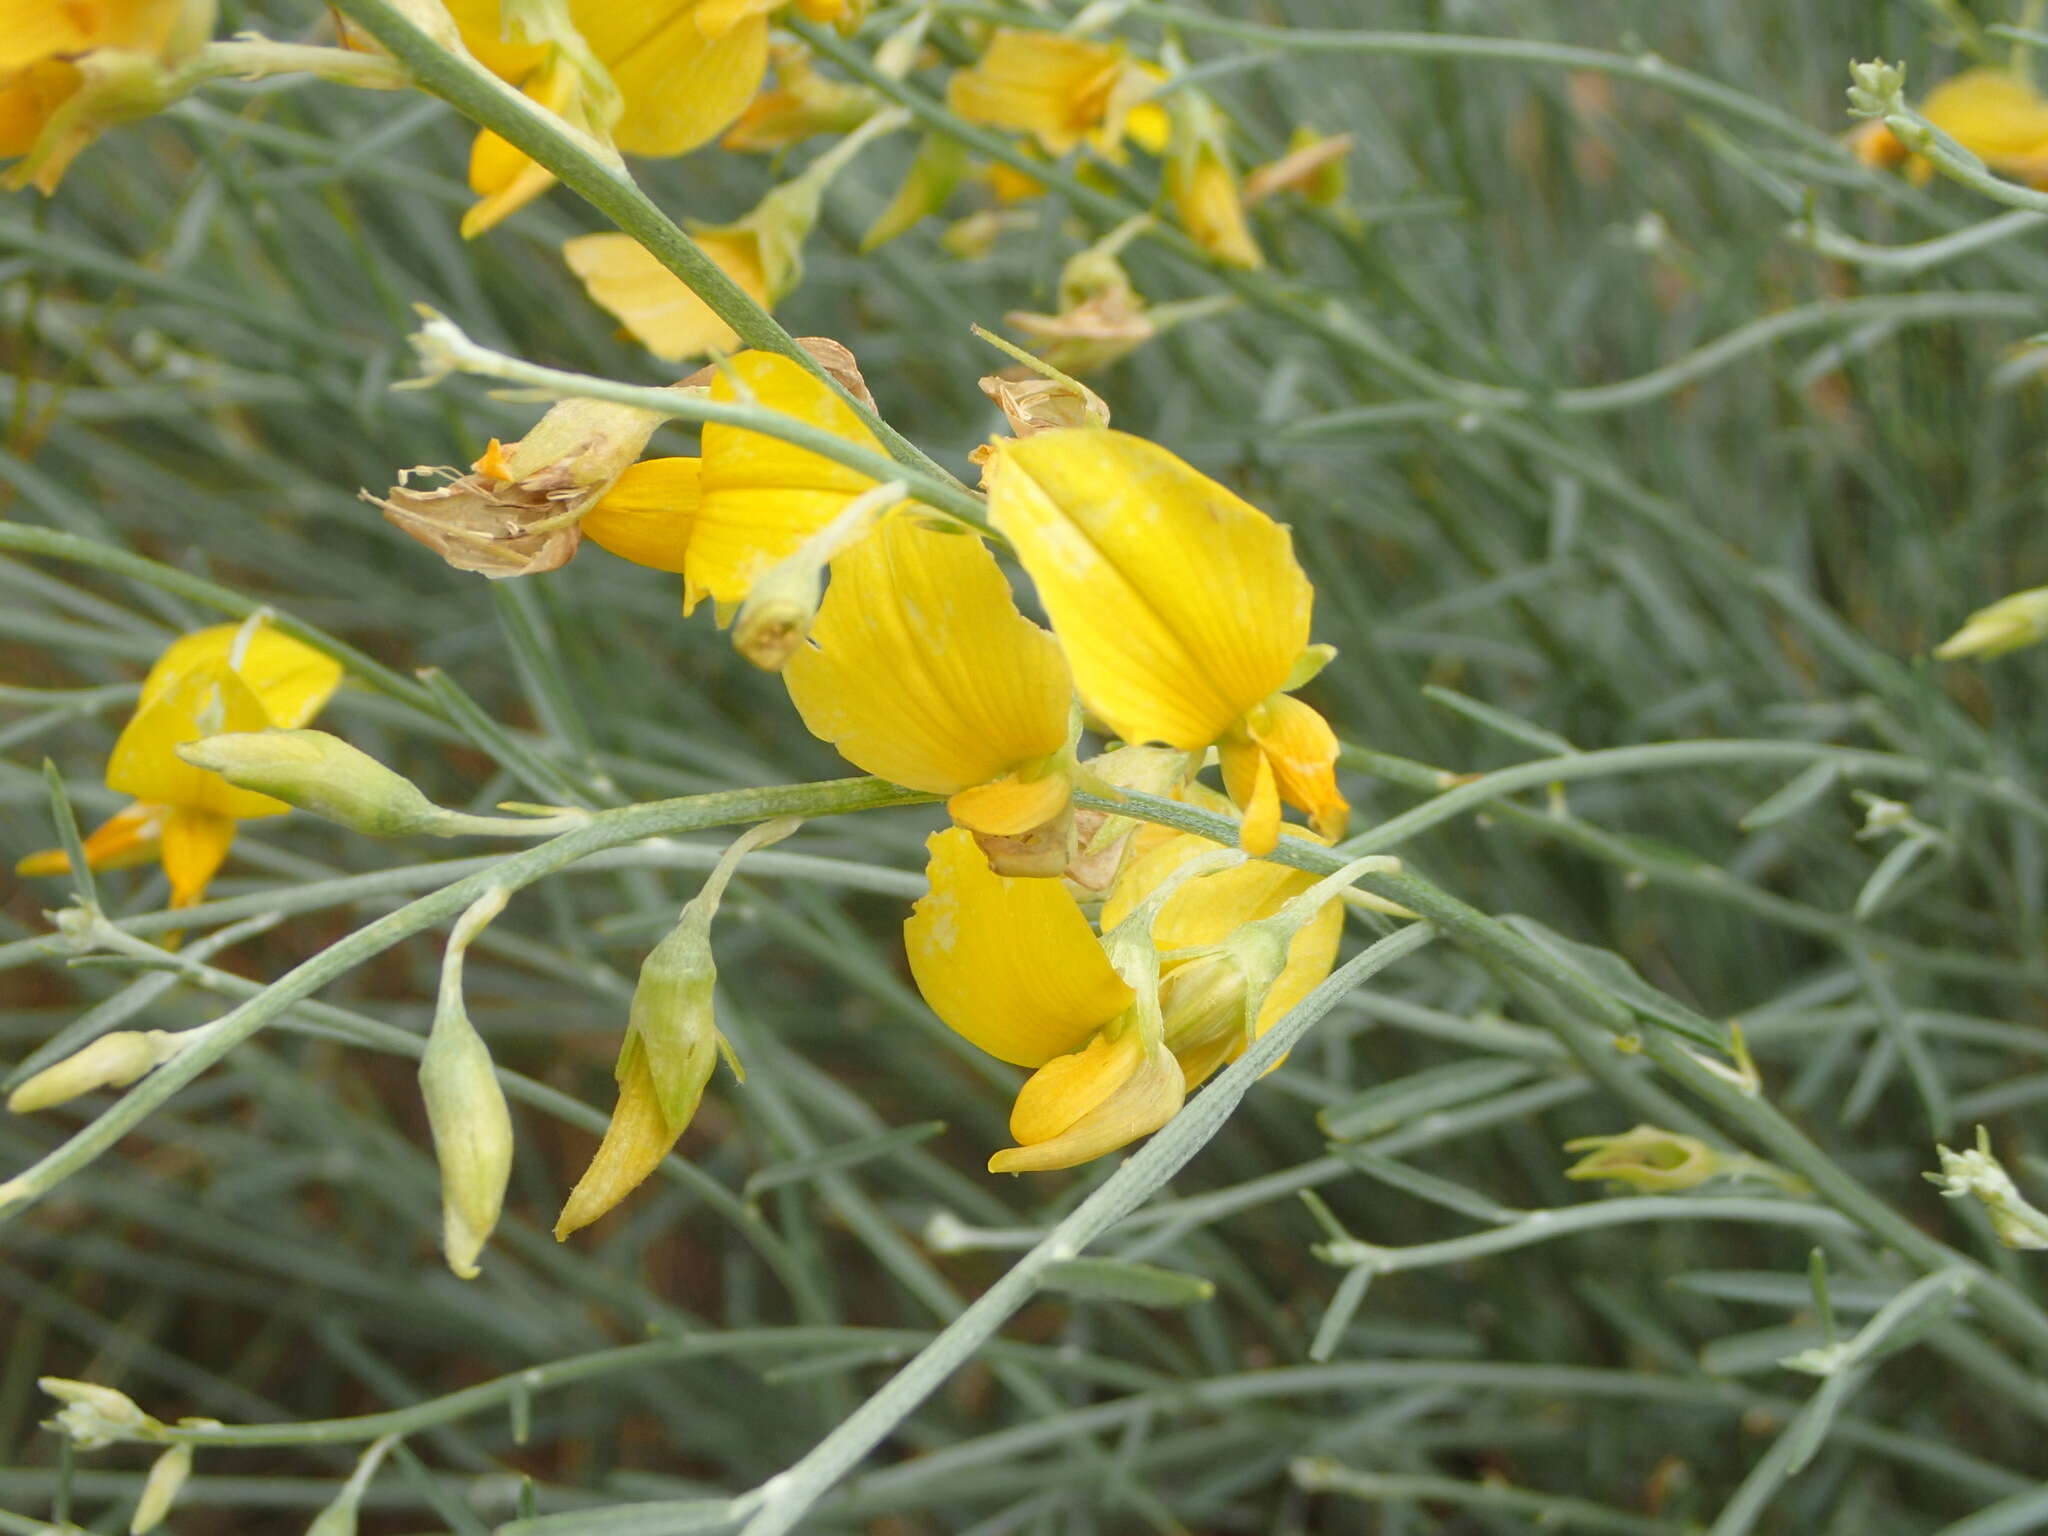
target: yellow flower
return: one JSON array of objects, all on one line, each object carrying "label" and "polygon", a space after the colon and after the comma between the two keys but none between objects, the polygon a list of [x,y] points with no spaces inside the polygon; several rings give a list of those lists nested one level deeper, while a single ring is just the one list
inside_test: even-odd
[{"label": "yellow flower", "polygon": [[[93,868],[114,868],[143,861],[154,851],[171,882],[171,907],[195,905],[226,856],[239,821],[284,813],[291,807],[267,795],[233,787],[224,778],[183,761],[173,748],[218,733],[302,727],[317,714],[342,680],[339,663],[253,618],[245,623],[214,626],[182,637],[162,654],[144,681],[137,711],[118,738],[106,767],[107,786],[137,801],[95,831],[83,847]],[[68,866],[63,853],[45,851],[21,861],[19,874],[61,874]]]},{"label": "yellow flower", "polygon": [[1165,450],[1138,438],[1106,429],[1070,428],[998,443],[988,466],[991,521],[1013,543],[1054,624],[1086,707],[1127,743],[1161,743],[1192,754],[1219,746],[1232,799],[1245,811],[1242,845],[1253,853],[1270,853],[1278,834],[1281,799],[1303,809],[1326,838],[1341,835],[1349,810],[1335,783],[1336,740],[1319,714],[1284,695],[1308,661],[1313,591],[1294,558],[1288,529]]},{"label": "yellow flower", "polygon": [[1167,161],[1166,188],[1179,222],[1195,244],[1229,266],[1251,269],[1263,266],[1263,256],[1250,229],[1236,174],[1213,137],[1204,136],[1188,144]]},{"label": "yellow flower", "polygon": [[[876,482],[819,454],[762,433],[714,422],[703,427],[700,499],[690,547],[689,580],[720,605],[742,601],[757,575],[793,552]],[[881,454],[881,444],[843,397],[793,359],[772,353],[747,350],[718,368],[711,384],[711,399],[725,403],[745,399],[795,418],[860,447]]]},{"label": "yellow flower", "polygon": [[[731,351],[740,343],[736,332],[711,310],[694,291],[630,236],[619,233],[597,233],[573,238],[563,245],[563,256],[594,302],[613,315],[630,334],[658,359],[678,361]],[[756,303],[769,310],[782,295],[771,289],[759,241],[752,233],[736,226],[730,229],[692,229],[691,233],[704,254]]]},{"label": "yellow flower", "polygon": [[[2048,102],[2021,76],[1995,68],[1974,68],[1936,85],[1918,109],[1923,117],[1994,170],[2037,187],[2048,188]],[[1882,122],[1872,121],[1850,136],[1851,149],[1863,163],[1881,168],[1899,164],[1909,159],[1909,152]],[[1932,175],[1932,165],[1915,157],[1909,174],[1922,183]]]},{"label": "yellow flower", "polygon": [[[798,648],[783,670],[791,697],[807,728],[861,769],[893,783],[950,797],[947,808],[958,822],[976,832],[1014,838],[1070,816],[1072,683],[1057,641],[1018,612],[994,555],[972,534],[937,531],[907,513],[890,517],[831,561],[831,582],[805,645]],[[1063,838],[1057,868],[1066,864]]]},{"label": "yellow flower", "polygon": [[1085,916],[1057,881],[1006,878],[991,871],[971,835],[956,827],[928,839],[930,888],[905,924],[905,939],[913,977],[939,1019],[990,1055],[1037,1071],[1020,1092],[1010,1128],[1022,1145],[994,1155],[988,1167],[996,1173],[1072,1166],[1156,1130],[1176,1113],[1182,1100],[1182,1076],[1161,1042],[1145,1043],[1134,1010],[1136,995],[1113,969]]},{"label": "yellow flower", "polygon": [[[714,0],[656,0],[626,5],[610,0],[569,0],[570,19],[616,96],[565,49],[510,35],[497,0],[457,0],[451,10],[472,53],[487,67],[569,122],[595,135],[605,135],[625,154],[655,157],[678,156],[710,140],[732,123],[759,89],[767,68],[767,19],[760,8]],[[464,236],[478,234],[549,186],[553,177],[489,132],[480,135],[472,161],[472,187],[484,198],[464,219]]]},{"label": "yellow flower", "polygon": [[[1220,951],[1174,958],[1171,950],[1220,946],[1246,922],[1266,918],[1314,882],[1306,873],[1256,862],[1194,878],[1169,895],[1154,916],[1151,942],[1161,953],[1160,1011],[1150,1025],[1139,995],[1117,972],[1081,910],[1058,882],[1006,878],[990,870],[967,833],[953,828],[929,839],[928,891],[905,926],[906,947],[916,985],[941,1021],[994,1057],[1035,1070],[1019,1091],[1009,1126],[1019,1145],[991,1157],[991,1172],[1017,1172],[1074,1166],[1157,1130],[1177,1113],[1188,1091],[1245,1048],[1247,984],[1244,968]],[[1296,933],[1253,1024],[1261,1032],[1326,976],[1336,954],[1342,907],[1333,899]],[[1216,850],[1200,838],[1176,837],[1135,863],[1121,879],[1103,913],[1106,927],[1121,921],[1191,859]]]},{"label": "yellow flower", "polygon": [[[1172,951],[1221,946],[1246,923],[1269,918],[1317,882],[1311,873],[1264,861],[1250,861],[1191,880],[1167,897],[1153,920],[1152,941],[1162,955],[1162,1003],[1166,1044],[1183,1068],[1188,1092],[1215,1070],[1236,1057],[1328,976],[1337,955],[1345,915],[1341,901],[1332,898],[1291,936],[1282,969],[1270,979],[1248,1037],[1243,1020],[1248,989],[1244,968],[1232,957],[1218,953],[1173,960]],[[1099,917],[1105,931],[1113,928],[1187,863],[1217,847],[1204,838],[1178,833],[1132,862],[1118,879]]]},{"label": "yellow flower", "polygon": [[1156,104],[1143,101],[1161,77],[1158,71],[1129,59],[1122,45],[1042,31],[997,28],[982,58],[971,68],[958,72],[948,81],[947,104],[952,111],[969,121],[1031,134],[1049,154],[1060,157],[1084,142],[1112,157],[1127,134],[1155,153],[1163,142],[1165,115]]},{"label": "yellow flower", "polygon": [[[702,456],[646,459],[625,470],[579,520],[580,533],[614,554],[647,567],[683,574],[686,614],[708,595],[723,611],[745,599],[755,579],[802,545],[875,482],[822,456],[760,433],[719,423],[707,423],[701,434]],[[878,453],[881,445],[843,398],[793,359],[750,349],[699,373],[688,384],[708,377],[711,398],[725,403],[743,399],[792,416]],[[800,343],[853,392],[865,399],[865,388],[849,351],[823,338],[806,338]]]},{"label": "yellow flower", "polygon": [[70,0],[11,0],[0,12],[0,159],[26,157],[5,179],[10,188],[32,183],[43,193],[52,193],[72,160],[102,128],[129,117],[145,115],[164,105],[163,69],[195,51],[209,35],[215,14],[210,0]]}]

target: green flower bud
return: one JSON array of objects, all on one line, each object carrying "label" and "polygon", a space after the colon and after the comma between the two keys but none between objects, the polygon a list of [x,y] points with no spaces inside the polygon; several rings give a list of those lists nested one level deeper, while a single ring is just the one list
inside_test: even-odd
[{"label": "green flower bud", "polygon": [[1948,1199],[1974,1198],[1983,1206],[1999,1242],[2006,1248],[2028,1250],[2048,1249],[2048,1216],[2026,1200],[1991,1149],[1987,1129],[1978,1126],[1976,1149],[1957,1153],[1945,1146],[1936,1146],[1942,1169],[1925,1175]]},{"label": "green flower bud", "polygon": [[165,1450],[152,1464],[129,1525],[130,1536],[144,1536],[162,1523],[190,1474],[194,1447],[189,1443],[179,1443]]},{"label": "green flower bud", "polygon": [[445,955],[436,1015],[418,1074],[441,1178],[444,1256],[452,1272],[462,1279],[474,1278],[479,1272],[476,1260],[499,1219],[513,1159],[513,1130],[508,1106],[487,1047],[467,1016],[461,982],[463,958],[469,941],[506,904],[507,892],[494,888],[473,904],[457,924]]},{"label": "green flower bud", "polygon": [[164,1427],[159,1421],[143,1412],[131,1398],[115,1389],[62,1377],[46,1376],[38,1379],[38,1387],[64,1405],[47,1426],[67,1436],[80,1449],[96,1449],[117,1443],[161,1438]]},{"label": "green flower bud", "polygon": [[1933,650],[1935,657],[1946,660],[1977,656],[1992,658],[2048,639],[2048,586],[2014,593],[1971,614],[1963,627]]},{"label": "green flower bud", "polygon": [[1565,1143],[1565,1151],[1588,1154],[1564,1172],[1573,1181],[1601,1180],[1621,1184],[1641,1192],[1673,1192],[1695,1188],[1721,1172],[1721,1154],[1704,1141],[1644,1124],[1620,1134],[1584,1137]]},{"label": "green flower bud", "polygon": [[218,773],[233,785],[268,795],[368,835],[384,837],[440,833],[447,829],[453,814],[431,803],[410,781],[339,738],[317,730],[301,729],[222,734],[178,745],[175,750],[189,764]]},{"label": "green flower bud", "polygon": [[133,1083],[183,1049],[192,1033],[116,1031],[101,1036],[70,1056],[38,1072],[16,1087],[8,1097],[7,1106],[12,1113],[25,1114],[59,1105],[81,1095],[104,1088],[118,1088]]}]

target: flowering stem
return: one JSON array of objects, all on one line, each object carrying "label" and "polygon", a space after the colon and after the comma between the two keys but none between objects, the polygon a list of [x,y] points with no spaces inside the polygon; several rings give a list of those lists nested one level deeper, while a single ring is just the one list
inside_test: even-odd
[{"label": "flowering stem", "polygon": [[527,386],[553,399],[586,398],[629,406],[674,419],[698,423],[715,422],[759,432],[813,452],[881,482],[902,482],[919,500],[981,531],[989,528],[982,500],[942,471],[930,472],[889,458],[791,416],[752,403],[719,401],[695,392],[631,385],[527,362],[476,343],[448,318],[434,313],[411,339],[432,379],[437,373],[463,372]]},{"label": "flowering stem", "polygon": [[568,131],[556,117],[494,77],[470,56],[444,47],[416,25],[392,0],[336,0],[336,9],[369,34],[406,68],[415,84],[446,101],[469,120],[498,134],[607,216],[687,286],[750,347],[790,357],[834,390],[881,439],[893,459],[938,481],[952,480],[944,469],[838,384],[766,311],[735,284],[632,180]]}]

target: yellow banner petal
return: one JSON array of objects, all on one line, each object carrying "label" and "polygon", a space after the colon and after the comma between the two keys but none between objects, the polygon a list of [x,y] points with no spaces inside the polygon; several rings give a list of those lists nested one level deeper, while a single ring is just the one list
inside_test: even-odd
[{"label": "yellow banner petal", "polygon": [[676,574],[684,573],[698,508],[700,460],[689,456],[644,460],[627,468],[579,523],[583,534],[608,552],[639,565]]},{"label": "yellow banner petal", "polygon": [[1079,691],[1091,710],[1128,742],[1159,742],[1193,752],[1210,746],[1250,709],[1280,688],[1307,642],[1314,593],[1294,558],[1288,529],[1162,448],[1125,433],[1073,427],[1000,443],[990,470],[990,517],[1018,551],[1065,647]]},{"label": "yellow banner petal", "polygon": [[629,4],[614,0],[573,0],[572,13],[579,29],[608,69],[624,100],[624,111],[612,130],[615,143],[624,153],[651,156],[676,156],[702,145],[730,125],[759,90],[767,69],[767,22],[759,15],[742,18],[714,37],[700,25],[697,0]]},{"label": "yellow banner petal", "polygon": [[293,730],[310,722],[342,682],[343,667],[332,658],[262,622],[247,622],[211,626],[183,635],[161,654],[144,681],[138,710],[148,707],[188,674],[211,669],[233,669],[254,693],[268,717],[264,724]]},{"label": "yellow banner petal", "polygon": [[[771,565],[789,555],[875,482],[822,456],[759,432],[708,422],[701,433],[703,462],[699,519],[692,541],[690,578],[720,604],[743,601],[755,578]],[[879,453],[880,445],[846,401],[794,360],[775,354],[747,350],[718,368],[712,387],[712,399],[724,402],[749,399]]]},{"label": "yellow banner petal", "polygon": [[[574,238],[563,245],[564,258],[591,298],[655,356],[667,361],[681,361],[730,351],[739,344],[737,334],[685,284],[627,234],[601,233]],[[751,298],[766,308],[772,304],[758,242],[752,234],[699,230],[693,235],[703,252]]]},{"label": "yellow banner petal", "polygon": [[[830,583],[809,638],[783,669],[790,694],[807,728],[866,772],[908,787],[946,795],[984,785],[1067,745],[1072,683],[1054,637],[1020,615],[995,558],[977,536],[936,531],[909,515],[892,515],[832,561]],[[1057,786],[1025,795],[1046,808],[1025,829],[1057,814],[1064,791]],[[1024,829],[982,826],[986,832]]]},{"label": "yellow banner petal", "polygon": [[1113,971],[1085,917],[1058,881],[995,876],[969,832],[951,828],[928,839],[930,891],[917,903],[904,928],[912,975],[930,1007],[948,1026],[992,1056],[1031,1068],[1073,1051],[1130,1007],[1135,994]]},{"label": "yellow banner petal", "polygon": [[117,739],[106,768],[107,787],[149,803],[240,819],[282,814],[290,807],[272,797],[233,787],[220,775],[188,764],[176,755],[174,747],[214,734],[267,730],[273,722],[253,691],[233,672],[218,666],[184,674],[137,712]]}]

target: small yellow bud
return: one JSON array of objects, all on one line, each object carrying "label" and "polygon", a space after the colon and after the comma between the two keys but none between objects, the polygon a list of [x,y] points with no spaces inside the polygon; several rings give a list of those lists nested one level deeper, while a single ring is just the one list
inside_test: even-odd
[{"label": "small yellow bud", "polygon": [[1565,1151],[1588,1154],[1564,1172],[1573,1181],[1601,1180],[1621,1184],[1642,1192],[1667,1192],[1693,1189],[1723,1171],[1723,1156],[1704,1141],[1644,1124],[1620,1134],[1578,1138],[1565,1144]]},{"label": "small yellow bud", "polygon": [[38,1072],[17,1086],[8,1097],[7,1106],[12,1113],[24,1114],[56,1106],[84,1094],[104,1088],[127,1087],[179,1052],[189,1041],[177,1033],[161,1031],[114,1031],[102,1036],[70,1056]]},{"label": "small yellow bud", "polygon": [[191,1472],[194,1447],[189,1443],[181,1443],[172,1446],[159,1455],[151,1467],[129,1525],[130,1536],[145,1536],[162,1523]]},{"label": "small yellow bud", "polygon": [[257,791],[370,836],[388,837],[441,833],[452,819],[451,813],[429,801],[411,782],[338,737],[315,729],[227,733],[177,745],[175,751],[186,763],[218,773],[235,787]]},{"label": "small yellow bud", "polygon": [[712,1006],[717,970],[710,946],[711,925],[734,870],[748,852],[786,837],[801,824],[796,818],[783,818],[753,826],[732,843],[670,931],[644,961],[630,1008],[627,1032],[615,1071],[620,1093],[601,1145],[566,1202],[553,1231],[558,1241],[605,1215],[653,1173],[690,1123],[721,1054],[741,1081],[745,1073],[715,1022]]},{"label": "small yellow bud", "polygon": [[2017,592],[1971,614],[1963,627],[1934,650],[1935,657],[1946,660],[1975,656],[1991,658],[2048,639],[2048,586]]},{"label": "small yellow bud", "polygon": [[494,887],[469,908],[455,926],[444,959],[436,1015],[419,1070],[419,1079],[441,1177],[444,1255],[452,1272],[462,1279],[474,1278],[479,1272],[476,1260],[499,1219],[511,1169],[514,1139],[509,1109],[488,1050],[467,1015],[462,992],[462,966],[468,943],[505,905],[507,892]]}]

